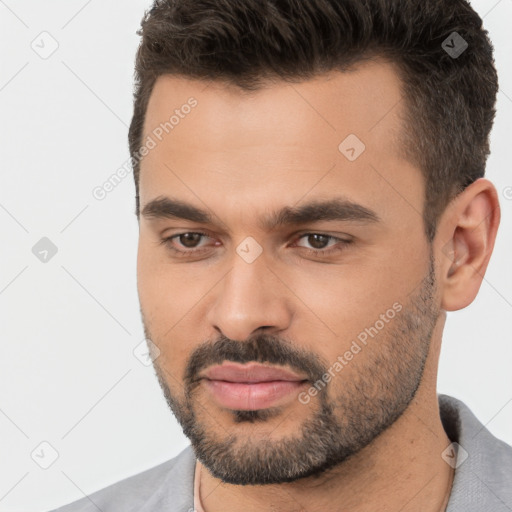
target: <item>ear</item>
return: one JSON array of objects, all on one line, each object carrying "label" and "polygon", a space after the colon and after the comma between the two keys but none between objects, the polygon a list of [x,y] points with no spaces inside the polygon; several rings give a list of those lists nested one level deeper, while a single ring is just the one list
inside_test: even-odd
[{"label": "ear", "polygon": [[475,298],[479,290],[493,250],[498,228],[500,221],[500,209],[497,191],[493,184],[485,178],[480,178],[471,184],[452,201],[441,216],[434,242],[434,247],[440,263],[438,281],[440,292],[442,296],[441,308],[447,311],[454,311],[467,307]]}]

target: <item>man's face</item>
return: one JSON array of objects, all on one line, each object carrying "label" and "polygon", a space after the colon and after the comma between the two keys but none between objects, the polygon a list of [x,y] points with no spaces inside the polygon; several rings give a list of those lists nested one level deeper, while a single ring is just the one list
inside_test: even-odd
[{"label": "man's face", "polygon": [[[422,216],[424,185],[420,171],[401,158],[394,138],[400,130],[403,110],[398,79],[391,65],[372,61],[348,73],[336,73],[298,84],[276,83],[251,94],[214,83],[160,76],[148,104],[143,142],[149,149],[140,166],[140,234],[138,260],[138,287],[145,334],[161,351],[153,363],[167,401],[190,439],[198,457],[214,476],[235,484],[279,483],[322,472],[362,449],[403,413],[420,385],[438,310],[432,254],[424,234]],[[191,216],[191,209],[176,208],[177,201],[207,214]],[[288,370],[288,374],[263,372],[261,367]],[[330,208],[304,208],[330,202]]]}]

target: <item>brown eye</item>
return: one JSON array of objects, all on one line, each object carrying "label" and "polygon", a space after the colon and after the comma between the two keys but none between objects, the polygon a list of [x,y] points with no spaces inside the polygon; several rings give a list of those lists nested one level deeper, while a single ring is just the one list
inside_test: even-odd
[{"label": "brown eye", "polygon": [[307,240],[310,245],[315,249],[324,249],[327,245],[329,241],[329,239],[334,238],[329,236],[320,234],[309,234],[305,236],[307,236]]},{"label": "brown eye", "polygon": [[299,240],[304,239],[309,246],[299,245],[299,247],[303,247],[307,249],[322,250],[329,246],[330,241],[337,242],[338,238],[332,236],[319,233],[306,233],[299,238]]},{"label": "brown eye", "polygon": [[177,236],[180,242],[184,247],[191,248],[195,248],[197,244],[200,240],[203,235],[199,233],[184,233]]},{"label": "brown eye", "polygon": [[305,233],[298,238],[298,241],[305,239],[307,245],[295,245],[300,248],[301,248],[304,253],[316,257],[324,257],[334,255],[334,253],[339,253],[345,249],[352,243],[352,240],[347,240],[330,235],[319,233]]},{"label": "brown eye", "polygon": [[169,237],[163,238],[159,244],[164,245],[176,255],[187,256],[197,255],[197,253],[208,249],[207,247],[202,247],[207,244],[201,244],[201,240],[210,238],[206,233],[198,232],[186,232],[182,233],[179,233]]}]

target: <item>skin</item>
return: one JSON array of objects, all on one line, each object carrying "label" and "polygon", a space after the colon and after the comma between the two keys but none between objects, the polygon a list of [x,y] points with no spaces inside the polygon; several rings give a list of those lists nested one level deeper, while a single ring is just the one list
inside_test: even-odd
[{"label": "skin", "polygon": [[[478,292],[492,252],[500,218],[497,192],[490,181],[480,178],[456,197],[442,214],[431,249],[425,236],[422,218],[424,179],[419,169],[402,158],[396,137],[402,126],[403,109],[398,76],[390,63],[378,59],[360,64],[350,73],[333,72],[299,84],[273,83],[250,95],[232,86],[168,76],[159,77],[151,95],[145,121],[145,137],[192,96],[199,102],[141,161],[140,209],[161,196],[171,196],[207,210],[215,217],[212,225],[172,218],[139,217],[138,289],[145,332],[161,352],[154,364],[162,386],[175,400],[173,411],[194,409],[196,421],[218,442],[236,433],[239,455],[265,441],[278,444],[297,435],[303,425],[318,413],[322,398],[316,396],[306,405],[294,399],[286,401],[267,420],[237,422],[234,412],[218,406],[201,383],[186,398],[185,373],[193,353],[208,342],[224,337],[241,343],[261,333],[276,336],[329,366],[350,348],[351,341],[397,301],[404,306],[404,314],[428,273],[432,248],[435,278],[429,310],[419,317],[423,326],[432,321],[428,345],[418,332],[410,331],[411,355],[425,353],[425,366],[411,369],[410,386],[417,374],[419,386],[405,404],[399,403],[400,415],[391,425],[341,463],[319,474],[284,483],[242,486],[224,482],[201,464],[201,501],[206,512],[246,510],[257,511],[436,511],[445,509],[453,476],[452,469],[440,456],[450,442],[441,424],[436,392],[437,370],[446,312],[468,307]],[[400,389],[386,365],[373,364],[387,351],[399,350],[404,341],[393,334],[393,320],[330,382],[323,399],[335,404],[334,417],[342,423],[349,406],[348,393],[354,382],[377,382],[384,378]],[[323,221],[265,231],[258,222],[268,212],[314,199],[326,199],[341,195],[378,213],[380,222]],[[208,235],[196,243],[205,251],[191,258],[177,257],[161,240],[174,234],[207,230]],[[323,258],[307,253],[307,249],[322,249],[302,234],[315,233],[351,238],[354,243]],[[353,163],[337,149],[348,134],[355,134],[367,148]],[[250,235],[263,251],[250,265],[235,250]],[[370,387],[367,408],[377,407],[377,399],[384,391]],[[173,246],[182,250],[194,250],[182,241],[175,237]],[[393,404],[394,392],[384,397]]]}]

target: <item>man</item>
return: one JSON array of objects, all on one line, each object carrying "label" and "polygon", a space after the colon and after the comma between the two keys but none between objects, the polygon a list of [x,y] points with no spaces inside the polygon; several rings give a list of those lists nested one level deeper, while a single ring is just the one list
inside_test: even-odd
[{"label": "man", "polygon": [[143,323],[156,374],[168,403],[192,444],[177,457],[62,508],[59,512],[82,511],[245,511],[512,511],[512,448],[493,436],[461,401],[436,392],[437,367],[446,312],[468,307],[478,292],[492,252],[500,218],[496,189],[484,176],[497,89],[491,44],[478,16],[464,0],[157,0],[143,20],[136,69],[135,107],[129,137],[136,188],[136,211],[139,222],[138,287]]}]

